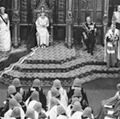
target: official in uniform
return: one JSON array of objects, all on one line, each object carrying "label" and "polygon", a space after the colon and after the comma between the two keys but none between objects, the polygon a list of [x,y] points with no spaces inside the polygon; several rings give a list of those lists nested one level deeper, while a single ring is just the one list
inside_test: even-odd
[{"label": "official in uniform", "polygon": [[83,31],[82,32],[84,44],[86,45],[87,52],[92,54],[90,55],[93,55],[93,52],[95,44],[96,33],[97,31],[96,24],[95,23],[91,21],[91,17],[89,16],[86,17],[86,22],[84,23],[82,27]]}]

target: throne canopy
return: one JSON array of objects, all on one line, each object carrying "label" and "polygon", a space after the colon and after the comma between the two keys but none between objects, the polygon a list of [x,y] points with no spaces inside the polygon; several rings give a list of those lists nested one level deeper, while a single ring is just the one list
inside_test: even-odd
[{"label": "throne canopy", "polygon": [[35,9],[34,7],[33,14],[33,19],[34,23],[39,16],[41,12],[45,12],[46,16],[50,19],[52,18],[51,13],[52,12],[51,9],[49,9],[48,5],[47,5],[45,0],[43,0],[40,2],[39,3]]}]

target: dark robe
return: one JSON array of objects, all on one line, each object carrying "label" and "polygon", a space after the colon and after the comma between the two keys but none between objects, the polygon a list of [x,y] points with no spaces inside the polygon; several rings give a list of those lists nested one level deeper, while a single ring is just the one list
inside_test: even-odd
[{"label": "dark robe", "polygon": [[[41,88],[42,89],[35,88],[37,92],[38,90],[39,94],[39,100],[42,104],[42,107],[46,112],[47,108],[47,104],[45,103],[47,103],[45,94],[43,93],[43,89]],[[25,97],[25,100],[27,100],[31,95],[33,91],[32,92],[30,87]],[[31,99],[30,100],[31,102]]]},{"label": "dark robe", "polygon": [[31,27],[30,29],[29,27],[29,33],[26,44],[27,44],[27,49],[30,50],[32,50],[30,49],[36,46],[37,46],[36,32],[36,27],[35,22]]},{"label": "dark robe", "polygon": [[[84,109],[89,105],[88,101],[87,96],[83,88],[81,89],[82,99],[80,102],[82,107],[82,109]],[[69,101],[68,101],[70,105],[72,98],[72,97],[74,93],[74,88],[73,90],[70,86],[69,92],[67,93]]]}]

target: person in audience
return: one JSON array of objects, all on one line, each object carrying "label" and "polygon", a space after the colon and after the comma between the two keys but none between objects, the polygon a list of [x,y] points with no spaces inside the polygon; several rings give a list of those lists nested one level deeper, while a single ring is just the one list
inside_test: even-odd
[{"label": "person in audience", "polygon": [[118,48],[119,34],[120,32],[117,28],[116,30],[116,25],[114,24],[112,24],[110,29],[108,31],[106,35],[105,36],[105,62],[107,62],[107,66],[108,68],[111,67],[117,66],[118,54]]},{"label": "person in audience", "polygon": [[42,104],[39,102],[37,102],[33,107],[33,108],[35,111],[35,118],[38,119],[42,119],[40,118],[44,119],[47,118],[47,115],[46,115],[44,110],[42,108]]},{"label": "person in audience", "polygon": [[68,117],[66,111],[63,107],[64,106],[59,105],[57,108],[57,119],[68,119]]},{"label": "person in audience", "polygon": [[47,100],[48,104],[48,108],[49,106],[50,98],[53,96],[57,98],[64,107],[67,108],[68,103],[68,99],[66,91],[61,85],[61,84],[60,80],[57,79],[53,81],[53,85],[51,89],[51,90],[48,91]]},{"label": "person in audience", "polygon": [[9,100],[9,108],[7,112],[5,112],[4,117],[6,118],[10,118],[13,110],[15,107],[18,107],[18,105],[17,101],[13,98]]},{"label": "person in audience", "polygon": [[19,103],[22,108],[24,112],[26,112],[26,108],[27,108],[24,102],[21,94],[19,93],[17,93],[14,98],[15,98],[18,103]]},{"label": "person in audience", "polygon": [[49,46],[49,33],[47,29],[47,28],[49,25],[49,20],[47,16],[45,15],[45,11],[43,11],[45,10],[41,11],[41,13],[39,17],[37,19],[35,23],[36,24],[36,28],[37,32],[36,34],[37,40],[37,42],[38,48],[39,46],[43,48],[47,46]]},{"label": "person in audience", "polygon": [[98,118],[96,119],[104,119],[106,115],[107,115],[111,116],[115,118],[119,116],[120,112],[120,83],[118,83],[117,86],[117,90],[116,94],[112,97],[108,99],[102,101],[101,103],[101,107],[99,113],[96,117]]},{"label": "person in audience", "polygon": [[22,89],[20,79],[16,78],[12,81],[12,86],[13,84],[16,88],[16,91],[22,95],[23,99],[24,101],[25,99],[25,92],[23,88]]},{"label": "person in audience", "polygon": [[36,91],[34,91],[31,95],[31,97],[27,100],[26,104],[28,108],[33,108],[36,103],[39,102],[39,93]]},{"label": "person in audience", "polygon": [[48,111],[50,108],[51,103],[51,99],[52,97],[56,98],[60,103],[61,96],[58,90],[54,87],[52,87],[48,92],[47,97],[47,101]]},{"label": "person in audience", "polygon": [[50,100],[50,107],[47,113],[47,117],[50,119],[56,119],[57,117],[57,108],[59,104],[60,106],[60,104],[57,98],[53,97],[51,97]]},{"label": "person in audience", "polygon": [[11,115],[12,118],[17,119],[21,119],[21,112],[19,107],[15,107],[12,112]]},{"label": "person in audience", "polygon": [[5,113],[9,110],[9,100],[13,98],[14,98],[14,97],[16,93],[16,89],[14,85],[10,85],[9,87],[8,85],[7,95],[7,99],[3,102],[4,104],[2,108],[1,106],[0,116],[2,116],[3,118],[4,114]]},{"label": "person in audience", "polygon": [[35,110],[32,108],[27,108],[27,110],[26,114],[25,119],[36,119],[35,116]]},{"label": "person in audience", "polygon": [[68,99],[66,90],[62,87],[61,82],[59,79],[57,79],[53,81],[53,86],[51,87],[55,87],[59,92],[61,96],[61,101],[63,104],[63,105],[67,107],[68,103]]},{"label": "person in audience", "polygon": [[71,115],[69,119],[81,119],[83,112],[81,105],[79,101],[76,101],[73,106],[72,108]]},{"label": "person in audience", "polygon": [[[120,31],[120,5],[117,6],[117,12],[116,10],[113,14],[112,23],[115,23],[116,24],[116,28]],[[120,60],[120,41],[119,39],[118,46],[118,60]],[[120,33],[119,36],[120,38]]]},{"label": "person in audience", "polygon": [[71,112],[74,104],[77,100],[78,101],[80,100],[76,97],[72,97],[72,101],[71,102],[68,106],[66,110],[67,110],[67,114],[69,118],[71,116]]},{"label": "person in audience", "polygon": [[33,91],[35,91],[35,90],[39,92],[39,99],[42,104],[42,108],[43,106],[44,110],[47,110],[47,103],[46,105],[47,102],[46,97],[44,93],[42,87],[41,89],[41,84],[39,79],[35,79],[33,82],[32,87],[31,86],[26,94],[25,99],[25,100],[29,99]]},{"label": "person in audience", "polygon": [[8,14],[5,13],[5,7],[0,7],[0,51],[5,52],[12,50],[11,49],[11,42],[10,27],[10,23],[9,19]]},{"label": "person in audience", "polygon": [[78,78],[76,78],[73,83],[73,84],[69,89],[67,95],[68,95],[69,103],[70,105],[72,97],[74,94],[75,89],[79,89],[81,93],[82,97],[81,102],[82,109],[84,109],[89,105],[88,101],[87,96],[82,86],[82,81]]},{"label": "person in audience", "polygon": [[87,16],[86,18],[86,22],[84,23],[82,28],[83,30],[82,34],[83,36],[83,40],[86,46],[87,51],[89,54],[90,52],[92,56],[93,54],[94,49],[95,45],[96,40],[95,42],[96,38],[96,34],[97,30],[96,25],[94,22],[93,23],[90,16]]},{"label": "person in audience", "polygon": [[83,112],[82,117],[82,119],[95,119],[93,114],[92,111],[91,107],[86,107]]}]

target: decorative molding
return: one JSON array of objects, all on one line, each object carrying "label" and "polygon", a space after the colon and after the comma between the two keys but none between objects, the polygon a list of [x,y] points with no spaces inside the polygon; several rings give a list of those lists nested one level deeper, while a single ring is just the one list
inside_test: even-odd
[{"label": "decorative molding", "polygon": [[13,10],[12,21],[13,23],[20,22],[20,17],[19,10],[15,10],[14,12]]}]

